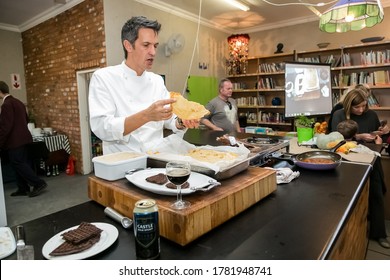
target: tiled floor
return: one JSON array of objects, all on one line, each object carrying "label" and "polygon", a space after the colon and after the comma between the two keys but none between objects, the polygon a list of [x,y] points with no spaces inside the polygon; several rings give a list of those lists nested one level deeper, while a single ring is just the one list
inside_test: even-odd
[{"label": "tiled floor", "polygon": [[[386,249],[382,247],[378,244],[378,242],[370,240],[369,243],[367,252],[366,256],[366,260],[390,260],[390,249]],[[390,232],[390,220],[386,220],[386,228],[388,235]],[[390,240],[390,237],[388,237],[388,240]]]},{"label": "tiled floor", "polygon": [[[7,183],[4,185],[8,225],[12,226],[67,208],[84,202],[89,200],[87,193],[87,183],[89,175],[77,175],[69,176],[62,172],[59,176],[53,177],[49,177],[45,179],[49,186],[41,195],[32,198],[26,197],[11,197],[10,195],[16,188],[15,183]],[[366,257],[367,260],[390,260],[390,249],[383,248],[375,241],[370,241],[369,244]],[[390,233],[390,221],[388,219],[386,223],[387,232]]]}]

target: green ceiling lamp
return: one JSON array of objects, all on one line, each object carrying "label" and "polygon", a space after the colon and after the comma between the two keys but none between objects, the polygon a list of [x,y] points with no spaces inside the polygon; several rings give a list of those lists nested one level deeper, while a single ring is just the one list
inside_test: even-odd
[{"label": "green ceiling lamp", "polygon": [[319,24],[320,30],[328,33],[354,31],[360,30],[367,27],[371,27],[383,21],[384,14],[382,6],[379,0],[340,0],[326,12],[321,15]]}]

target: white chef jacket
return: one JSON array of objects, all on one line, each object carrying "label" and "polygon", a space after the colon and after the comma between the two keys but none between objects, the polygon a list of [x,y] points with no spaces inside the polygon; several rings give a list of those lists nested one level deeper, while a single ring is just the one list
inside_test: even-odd
[{"label": "white chef jacket", "polygon": [[168,120],[164,121],[153,121],[149,122],[127,135],[123,136],[125,118],[147,108],[154,102],[162,99],[166,99],[170,98],[161,76],[150,72],[144,71],[141,76],[137,76],[136,72],[127,66],[124,61],[119,65],[111,66],[95,71],[91,79],[89,87],[89,103],[90,123],[91,129],[103,142],[103,153],[107,154],[116,152],[127,151],[146,152],[159,144],[163,138],[163,127],[170,129],[174,132],[184,133],[176,128],[175,121],[175,116]]}]

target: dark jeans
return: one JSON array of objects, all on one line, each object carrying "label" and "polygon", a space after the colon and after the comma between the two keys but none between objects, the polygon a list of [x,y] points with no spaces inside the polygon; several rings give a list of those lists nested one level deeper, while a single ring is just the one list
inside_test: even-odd
[{"label": "dark jeans", "polygon": [[45,184],[45,181],[39,178],[34,171],[31,160],[29,159],[28,152],[26,146],[22,146],[20,147],[8,150],[8,154],[10,162],[13,167],[15,171],[17,185],[19,191],[29,191],[31,186],[40,186]]},{"label": "dark jeans", "polygon": [[375,239],[382,238],[386,238],[387,234],[386,235],[384,208],[384,195],[386,192],[386,188],[384,180],[383,171],[380,157],[377,157],[374,164],[370,177],[369,202],[369,210],[370,232],[370,238]]}]

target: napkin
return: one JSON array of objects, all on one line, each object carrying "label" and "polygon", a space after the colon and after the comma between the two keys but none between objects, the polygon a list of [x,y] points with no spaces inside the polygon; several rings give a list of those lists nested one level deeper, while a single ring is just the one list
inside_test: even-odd
[{"label": "napkin", "polygon": [[277,184],[288,183],[292,181],[294,179],[298,177],[299,177],[300,173],[299,171],[293,171],[289,168],[287,167],[283,167],[285,168],[278,168],[274,170],[276,170],[276,174]]},{"label": "napkin", "polygon": [[377,155],[375,156],[381,157],[381,154],[377,152],[372,150],[366,146],[362,145],[363,144],[358,144],[360,145],[356,145],[358,146],[349,150],[357,153],[366,154]]}]

